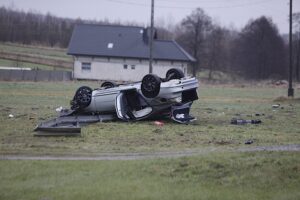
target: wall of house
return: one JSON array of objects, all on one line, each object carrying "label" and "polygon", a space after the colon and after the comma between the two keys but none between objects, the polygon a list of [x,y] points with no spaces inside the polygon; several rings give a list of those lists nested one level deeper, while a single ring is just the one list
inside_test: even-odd
[{"label": "wall of house", "polygon": [[[148,74],[149,70],[149,64],[148,60],[130,59],[103,58],[99,58],[85,57],[79,56],[81,57],[74,57],[74,79],[86,79],[103,80],[126,81],[140,81],[144,75]],[[172,68],[180,68],[187,76],[187,71],[188,63],[184,62],[157,61],[153,61],[153,73],[161,77],[165,77],[167,71]],[[91,63],[90,70],[84,69],[82,69],[82,63]],[[125,66],[123,65],[127,65],[127,69]]]}]

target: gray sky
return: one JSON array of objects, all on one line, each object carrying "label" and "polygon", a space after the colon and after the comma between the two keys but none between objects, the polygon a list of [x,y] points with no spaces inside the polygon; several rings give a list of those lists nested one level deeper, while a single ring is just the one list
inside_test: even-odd
[{"label": "gray sky", "polygon": [[[155,19],[156,23],[162,23],[166,26],[180,22],[183,18],[191,13],[195,8],[200,7],[204,9],[207,13],[221,25],[226,26],[233,26],[238,29],[242,28],[251,18],[253,19],[264,15],[272,18],[274,23],[278,26],[280,33],[288,33],[288,24],[289,0],[155,0]],[[63,17],[101,20],[106,19],[111,21],[132,22],[137,22],[143,25],[149,24],[150,18],[150,10],[151,0],[64,0],[0,0],[0,6],[12,7],[26,11],[32,10],[44,14],[48,12],[57,16]],[[293,0],[293,12],[300,12],[300,0]]]}]

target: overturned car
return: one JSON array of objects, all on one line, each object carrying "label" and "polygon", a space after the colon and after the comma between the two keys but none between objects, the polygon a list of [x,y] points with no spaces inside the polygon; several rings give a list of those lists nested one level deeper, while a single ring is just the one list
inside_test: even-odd
[{"label": "overturned car", "polygon": [[142,120],[148,118],[155,118],[168,117],[179,123],[188,123],[196,119],[188,114],[193,101],[198,99],[197,93],[198,83],[197,79],[193,77],[185,77],[183,72],[178,69],[174,68],[167,71],[165,79],[153,74],[148,74],[144,76],[141,82],[117,85],[112,82],[104,82],[100,88],[95,89],[85,86],[78,88],[71,102],[71,110],[62,110],[59,117],[53,120],[39,124],[36,129],[39,131],[66,131],[68,130],[73,131],[79,129],[81,124],[99,121],[105,121],[117,119],[125,121],[133,121]]}]

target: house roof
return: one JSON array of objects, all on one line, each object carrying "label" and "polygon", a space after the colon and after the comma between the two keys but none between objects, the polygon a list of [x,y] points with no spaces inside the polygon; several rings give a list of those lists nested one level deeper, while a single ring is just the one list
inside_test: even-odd
[{"label": "house roof", "polygon": [[[79,24],[75,26],[69,45],[68,50],[68,55],[95,56],[117,57],[128,58],[149,59],[149,45],[145,38],[145,29],[141,27],[129,26],[107,25]],[[153,58],[157,60],[163,60],[180,61],[193,62],[196,60],[190,55],[174,41],[164,40],[159,40],[153,39]]]}]

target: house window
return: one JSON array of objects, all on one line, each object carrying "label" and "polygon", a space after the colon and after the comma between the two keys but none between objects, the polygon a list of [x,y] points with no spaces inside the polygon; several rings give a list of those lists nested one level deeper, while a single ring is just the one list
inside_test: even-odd
[{"label": "house window", "polygon": [[127,69],[128,67],[127,63],[126,65],[125,63],[123,66],[124,69]]},{"label": "house window", "polygon": [[85,62],[84,61],[81,65],[82,72],[83,71],[91,71],[91,63]]},{"label": "house window", "polygon": [[131,65],[131,69],[134,70],[135,69],[135,65]]}]

